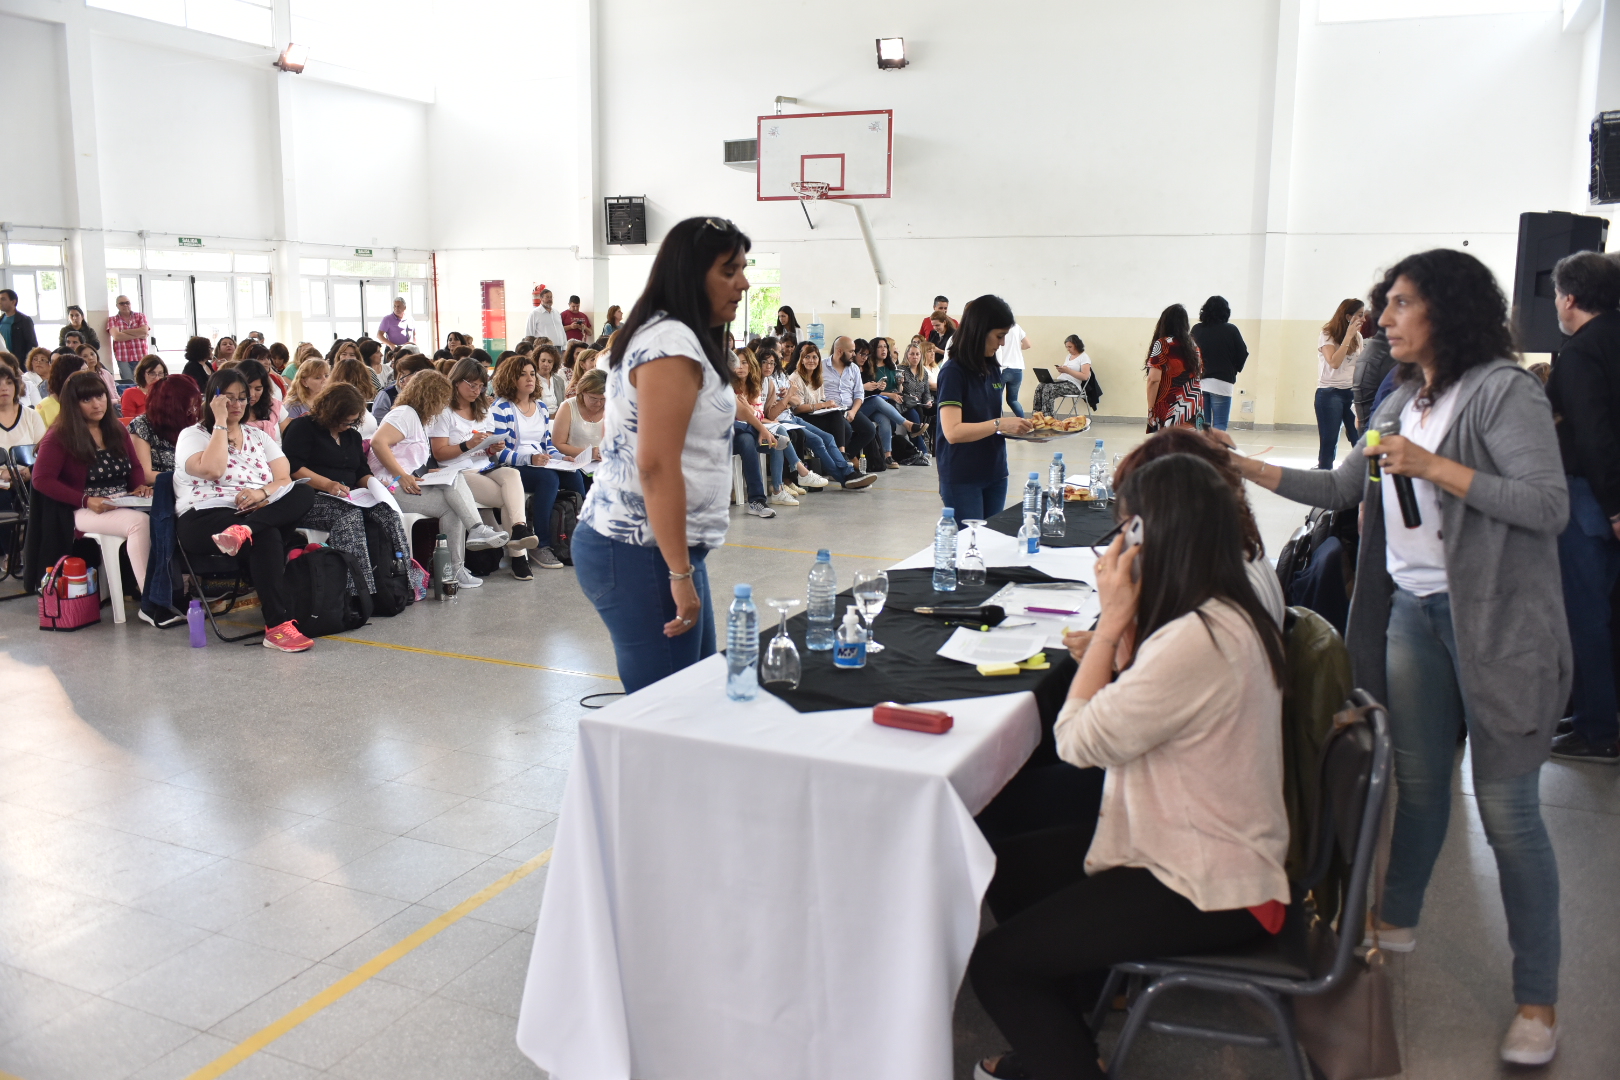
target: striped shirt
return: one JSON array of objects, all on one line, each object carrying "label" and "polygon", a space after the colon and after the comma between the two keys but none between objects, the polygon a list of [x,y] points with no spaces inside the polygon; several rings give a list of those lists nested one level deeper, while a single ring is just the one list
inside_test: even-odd
[{"label": "striped shirt", "polygon": [[550,417],[545,405],[539,399],[530,399],[535,410],[533,416],[524,416],[510,399],[498,398],[493,403],[490,415],[494,425],[494,433],[503,437],[504,444],[496,456],[501,464],[514,466],[531,464],[530,458],[537,452],[534,447],[549,455],[560,455],[552,441]]}]

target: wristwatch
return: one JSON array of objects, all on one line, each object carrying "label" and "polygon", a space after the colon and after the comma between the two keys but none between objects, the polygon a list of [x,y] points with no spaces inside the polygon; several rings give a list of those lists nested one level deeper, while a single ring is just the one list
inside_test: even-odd
[{"label": "wristwatch", "polygon": [[994,418],[994,431],[999,434],[1000,431],[1000,417]]},{"label": "wristwatch", "polygon": [[459,450],[463,453],[466,453],[468,450],[468,445],[467,441],[463,440],[458,445]]}]

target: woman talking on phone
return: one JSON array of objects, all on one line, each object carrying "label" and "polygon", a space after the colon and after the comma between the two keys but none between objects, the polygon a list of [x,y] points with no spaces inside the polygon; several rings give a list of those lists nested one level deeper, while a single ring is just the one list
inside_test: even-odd
[{"label": "woman talking on phone", "polygon": [[1009,306],[999,297],[988,294],[968,303],[952,342],[948,361],[940,370],[937,391],[938,436],[935,449],[942,503],[955,509],[956,520],[987,519],[1004,508],[1008,484],[1008,469],[1004,436],[1025,434],[1032,429],[1032,422],[1020,416],[1002,417],[1002,384],[995,356],[1015,320]]},{"label": "woman talking on phone", "polygon": [[[1554,1058],[1560,941],[1558,869],[1540,810],[1538,779],[1572,682],[1572,652],[1563,606],[1557,541],[1568,516],[1568,494],[1551,409],[1536,377],[1516,363],[1506,300],[1488,268],[1467,253],[1441,249],[1409,256],[1390,269],[1379,287],[1388,295],[1380,323],[1404,378],[1373,415],[1370,427],[1385,432],[1376,448],[1364,436],[1355,452],[1330,471],[1285,469],[1232,453],[1243,476],[1298,503],[1335,509],[1363,504],[1362,539],[1346,634],[1356,682],[1389,706],[1398,794],[1380,933],[1384,950],[1412,951],[1428,881],[1446,837],[1459,728],[1467,725],[1475,801],[1496,861],[1514,961],[1512,982],[1517,1010],[1499,1051],[1504,1062],[1537,1066]],[[1409,477],[1419,521],[1405,516],[1394,477]],[[1369,475],[1369,458],[1378,458],[1381,480]]]},{"label": "woman talking on phone", "polygon": [[728,220],[692,217],[673,226],[662,243],[645,287],[611,346],[600,464],[575,533],[573,552],[579,583],[610,631],[625,692],[631,693],[716,652],[716,632],[704,562],[708,551],[723,544],[727,532],[735,397],[731,356],[724,348],[722,328],[731,321],[748,284],[744,269],[751,241]]}]

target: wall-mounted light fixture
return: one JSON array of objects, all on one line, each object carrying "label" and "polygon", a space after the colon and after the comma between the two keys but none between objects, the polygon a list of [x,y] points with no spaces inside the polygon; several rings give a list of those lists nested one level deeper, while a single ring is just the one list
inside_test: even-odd
[{"label": "wall-mounted light fixture", "polygon": [[294,73],[303,73],[308,57],[309,47],[289,42],[272,65],[283,71]]},{"label": "wall-mounted light fixture", "polygon": [[877,64],[880,69],[899,69],[908,66],[908,61],[906,57],[904,38],[876,38],[877,58]]}]

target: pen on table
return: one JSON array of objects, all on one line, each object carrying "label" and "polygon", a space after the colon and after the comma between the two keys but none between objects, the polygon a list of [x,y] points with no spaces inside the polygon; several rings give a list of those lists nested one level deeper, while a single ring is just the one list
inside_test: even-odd
[{"label": "pen on table", "polygon": [[1058,615],[1078,615],[1080,612],[1076,610],[1066,609],[1059,609],[1043,607],[1026,606],[1022,609],[1027,613],[1034,613]]}]

